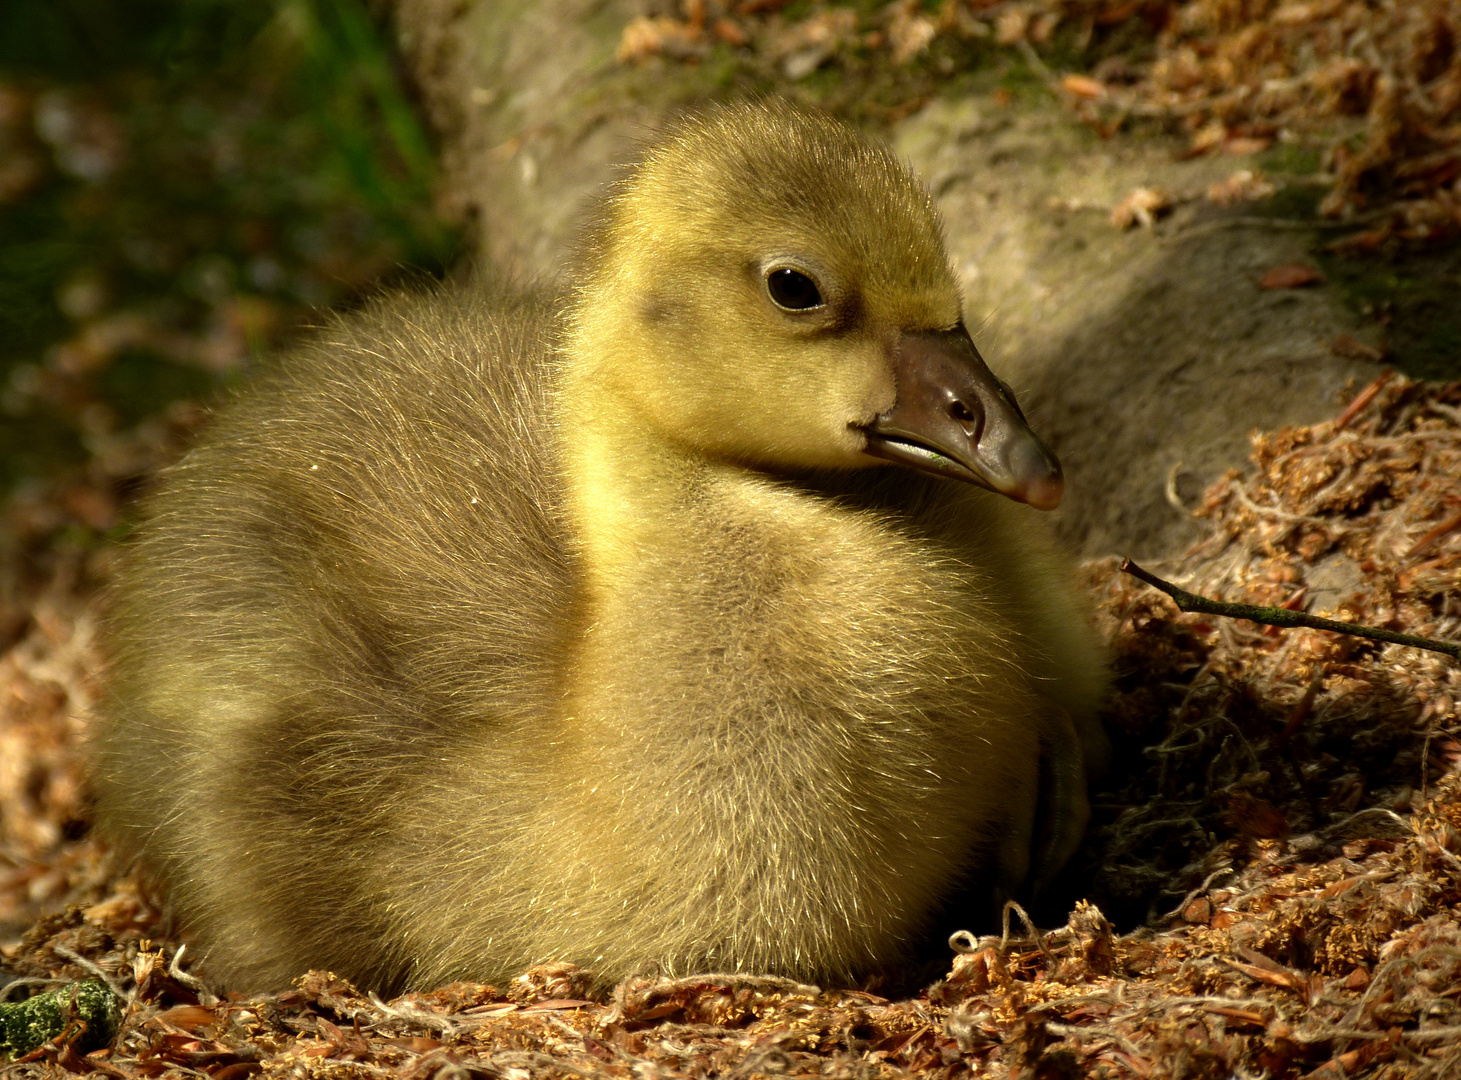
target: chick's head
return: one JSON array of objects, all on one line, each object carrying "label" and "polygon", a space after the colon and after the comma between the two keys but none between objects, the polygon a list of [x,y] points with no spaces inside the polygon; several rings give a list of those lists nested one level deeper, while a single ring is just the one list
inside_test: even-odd
[{"label": "chick's head", "polygon": [[945,252],[940,222],[926,190],[892,154],[828,117],[769,103],[711,111],[683,122],[649,152],[607,202],[587,248],[573,319],[573,350],[609,399],[664,436],[703,454],[772,469],[868,466],[865,429],[895,403],[893,360],[902,333],[954,328],[962,317],[959,291]]}]

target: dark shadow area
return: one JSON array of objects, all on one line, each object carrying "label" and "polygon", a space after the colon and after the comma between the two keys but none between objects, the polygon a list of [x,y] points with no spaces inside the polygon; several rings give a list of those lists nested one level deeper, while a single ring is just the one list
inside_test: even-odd
[{"label": "dark shadow area", "polygon": [[[1366,672],[1368,692],[1318,716],[1299,716],[1286,686],[1276,695],[1260,680],[1223,670],[1223,660],[1190,623],[1154,620],[1118,642],[1116,693],[1107,720],[1115,752],[1113,773],[1093,794],[1092,830],[1050,897],[1036,912],[1039,925],[1061,925],[1078,898],[1096,903],[1122,933],[1180,915],[1183,899],[1206,884],[1220,886],[1227,871],[1258,859],[1263,842],[1287,842],[1287,864],[1319,863],[1347,855],[1346,845],[1383,843],[1394,832],[1386,815],[1363,814],[1367,807],[1408,813],[1427,743],[1426,731],[1416,729],[1409,689],[1390,680],[1369,646],[1338,643],[1335,661]],[[1435,761],[1425,770],[1433,783],[1445,770]]]},{"label": "dark shadow area", "polygon": [[1357,313],[1380,328],[1380,337],[1387,351],[1386,362],[1410,377],[1441,381],[1461,379],[1461,248],[1454,245],[1434,250],[1381,252],[1368,255],[1319,255],[1318,262]]}]

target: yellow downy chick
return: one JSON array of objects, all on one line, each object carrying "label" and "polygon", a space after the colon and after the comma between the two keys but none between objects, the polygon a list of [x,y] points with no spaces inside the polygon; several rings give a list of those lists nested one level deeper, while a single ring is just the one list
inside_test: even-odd
[{"label": "yellow downy chick", "polygon": [[483,284],[382,300],[296,349],[229,404],[149,502],[116,597],[114,693],[94,736],[102,824],[163,881],[216,979],[234,989],[278,989],[312,966],[384,991],[461,979],[501,981],[540,961],[573,961],[612,982],[651,962],[667,972],[749,971],[838,984],[899,969],[947,915],[968,923],[989,900],[1050,879],[1085,826],[1085,774],[1104,744],[1093,713],[1106,682],[1102,661],[1038,511],[1060,500],[1060,469],[971,345],[929,195],[889,153],[824,116],[768,102],[713,109],[677,124],[602,202],[565,296]]}]

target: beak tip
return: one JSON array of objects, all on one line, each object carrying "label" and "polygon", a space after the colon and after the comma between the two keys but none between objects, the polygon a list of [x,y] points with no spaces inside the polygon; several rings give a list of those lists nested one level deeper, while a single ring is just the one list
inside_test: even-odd
[{"label": "beak tip", "polygon": [[1009,473],[1014,482],[1012,496],[1042,511],[1055,510],[1062,501],[1064,488],[1063,470],[1058,459],[1027,429],[1014,445],[1007,460]]},{"label": "beak tip", "polygon": [[1021,493],[1023,500],[1033,507],[1043,511],[1051,511],[1059,506],[1063,497],[1063,480],[1058,472],[1052,476],[1028,483]]}]

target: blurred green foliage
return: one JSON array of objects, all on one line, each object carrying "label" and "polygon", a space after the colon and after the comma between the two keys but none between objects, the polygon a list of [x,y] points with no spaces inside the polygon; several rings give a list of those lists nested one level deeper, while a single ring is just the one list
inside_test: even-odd
[{"label": "blurred green foliage", "polygon": [[275,345],[320,308],[345,304],[407,267],[439,274],[456,254],[458,234],[433,213],[433,149],[399,77],[384,20],[362,0],[5,0],[0,5],[0,494],[61,471],[181,398],[206,396],[237,378],[252,356]]}]

